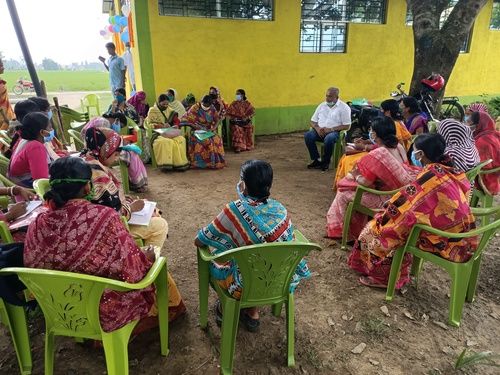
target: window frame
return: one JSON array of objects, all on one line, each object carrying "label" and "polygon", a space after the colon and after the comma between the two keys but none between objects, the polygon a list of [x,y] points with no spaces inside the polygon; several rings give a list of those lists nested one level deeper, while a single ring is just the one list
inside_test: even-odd
[{"label": "window frame", "polygon": [[497,27],[493,27],[492,23],[495,10],[497,10],[495,8],[498,7],[498,11],[497,9],[498,14],[499,18],[500,18],[500,4],[500,0],[493,0],[493,4],[492,5],[490,19],[489,26],[489,30],[492,31],[500,31],[500,19],[499,20],[498,19],[499,26]]},{"label": "window frame", "polygon": [[[158,0],[158,12],[159,16],[175,17],[198,18],[204,19],[225,20],[250,21],[257,21],[270,22],[275,21],[275,12],[276,0],[269,0],[271,8],[271,14],[270,18],[249,18],[237,17],[221,16],[221,17],[209,15],[178,14],[170,14],[162,13],[166,6],[162,3],[169,0]],[[189,12],[189,6],[193,5],[191,0],[177,0],[182,2],[183,13]],[[226,14],[231,11],[231,7],[234,6],[233,1],[242,1],[240,0],[215,0],[220,1],[230,2],[225,6],[229,7],[223,12]],[[205,0],[205,7],[204,12],[209,12],[206,8],[207,2],[210,0]],[[200,3],[204,2],[201,0],[196,0]],[[256,0],[245,0],[248,1],[258,1]]]},{"label": "window frame", "polygon": [[[299,53],[310,54],[325,54],[329,53],[336,54],[342,54],[347,52],[348,25],[350,23],[343,21],[336,21],[314,20],[301,20],[301,23],[299,35]],[[339,24],[343,25],[343,33],[344,37],[343,38],[342,51],[337,50],[331,51],[322,51],[323,47],[322,39],[323,25],[331,25],[334,27]],[[312,51],[303,51],[303,27],[304,23],[309,24],[318,24],[319,34],[319,48]]]}]

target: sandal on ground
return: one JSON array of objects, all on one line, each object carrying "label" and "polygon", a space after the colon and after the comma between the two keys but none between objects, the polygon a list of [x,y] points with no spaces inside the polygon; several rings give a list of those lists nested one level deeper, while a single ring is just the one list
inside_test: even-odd
[{"label": "sandal on ground", "polygon": [[214,309],[215,319],[217,326],[221,327],[223,317],[222,312],[222,307],[221,303],[219,299],[217,299],[214,305]]},{"label": "sandal on ground", "polygon": [[374,281],[371,277],[367,276],[362,276],[359,278],[359,282],[364,285],[370,287],[374,288],[387,289],[387,285],[381,284]]},{"label": "sandal on ground", "polygon": [[260,320],[251,318],[245,311],[241,311],[240,314],[240,321],[246,329],[248,331],[254,333],[258,331],[260,324]]}]

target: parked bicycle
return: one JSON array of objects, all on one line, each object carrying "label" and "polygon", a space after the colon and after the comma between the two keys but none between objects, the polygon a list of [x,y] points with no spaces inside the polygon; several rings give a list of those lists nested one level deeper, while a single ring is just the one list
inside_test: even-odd
[{"label": "parked bicycle", "polygon": [[[463,121],[465,114],[463,106],[459,102],[458,97],[444,97],[441,103],[440,111],[438,111],[438,102],[433,98],[431,94],[439,91],[444,87],[445,81],[441,75],[435,73],[421,80],[421,90],[415,97],[419,103],[421,110],[427,115],[429,120],[438,121],[447,118],[453,118],[459,121]],[[397,91],[391,92],[391,97],[399,101],[408,96],[403,89],[404,83],[403,81],[396,86]]]},{"label": "parked bicycle", "polygon": [[32,82],[28,80],[24,80],[23,78],[19,78],[17,81],[15,86],[14,86],[12,91],[17,95],[21,95],[25,92],[35,92],[35,90],[34,86]]}]

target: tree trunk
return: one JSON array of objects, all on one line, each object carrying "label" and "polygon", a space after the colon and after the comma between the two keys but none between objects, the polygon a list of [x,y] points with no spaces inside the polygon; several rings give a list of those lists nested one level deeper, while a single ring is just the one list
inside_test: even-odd
[{"label": "tree trunk", "polygon": [[[449,7],[450,0],[407,0],[407,4],[413,15],[414,55],[414,67],[410,89],[410,95],[417,95],[421,89],[420,81],[433,73],[438,73],[442,75],[447,83],[460,53],[461,48],[466,39],[477,16],[488,0],[459,0],[440,29],[440,17],[444,10]],[[436,99],[440,99],[444,96],[445,87],[440,92],[436,93]]]}]

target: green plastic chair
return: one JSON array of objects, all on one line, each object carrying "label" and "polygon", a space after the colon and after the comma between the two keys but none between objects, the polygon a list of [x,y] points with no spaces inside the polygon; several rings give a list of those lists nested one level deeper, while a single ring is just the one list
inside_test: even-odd
[{"label": "green plastic chair", "polygon": [[[273,315],[280,316],[282,304],[286,304],[287,346],[287,361],[289,367],[294,366],[294,295],[288,291],[290,282],[300,260],[312,250],[322,250],[319,245],[308,242],[300,233],[296,231],[296,241],[290,242],[268,243],[242,247],[226,251],[218,255],[211,255],[207,248],[198,248],[198,270],[199,284],[200,326],[204,330],[207,326],[209,283],[216,292],[222,304],[223,316],[221,331],[220,365],[222,374],[231,374],[239,319],[240,309],[257,306],[273,305]],[[232,259],[237,262],[244,282],[244,286],[240,300],[234,299],[210,277],[209,266],[211,261],[225,262]]]},{"label": "green plastic chair", "polygon": [[[343,154],[346,145],[345,138],[347,133],[346,129],[339,132],[339,137],[335,143],[334,146],[330,163],[330,167],[333,169],[336,169],[340,160]],[[317,141],[316,146],[320,148],[320,157],[323,158],[324,152],[324,143],[321,141]]]},{"label": "green plastic chair", "polygon": [[361,203],[362,197],[364,193],[369,193],[381,196],[384,195],[389,195],[391,196],[398,192],[400,189],[389,191],[381,191],[372,189],[358,184],[353,201],[349,202],[344,217],[343,229],[341,245],[342,250],[347,250],[347,244],[349,229],[351,222],[353,212],[359,212],[370,217],[374,217],[377,210],[372,209],[362,205]]},{"label": "green plastic chair", "polygon": [[119,166],[120,170],[122,187],[125,194],[129,194],[130,192],[129,178],[128,171],[128,166],[121,160],[120,159]]},{"label": "green plastic chair", "polygon": [[[484,184],[481,176],[487,175],[492,173],[496,173],[500,172],[500,167],[486,170],[481,170],[475,182],[479,184],[479,188],[476,186],[473,191],[471,202],[471,207],[477,207],[488,208],[493,206],[494,196],[490,194],[490,193]],[[490,217],[486,216],[483,216],[482,221],[483,226],[490,222]]]},{"label": "green plastic chair", "polygon": [[487,165],[491,163],[493,161],[492,159],[488,159],[488,160],[482,162],[470,170],[465,173],[469,181],[474,182],[474,181],[479,174],[482,168]]},{"label": "green plastic chair", "polygon": [[101,113],[99,105],[99,101],[100,99],[98,95],[94,94],[88,94],[81,98],[81,104],[82,112],[86,112],[90,114],[91,113],[90,108],[95,108],[96,116],[99,116]]},{"label": "green plastic chair", "polygon": [[160,257],[153,265],[144,279],[135,284],[89,275],[59,271],[29,268],[5,268],[0,270],[0,274],[17,274],[37,300],[44,314],[46,326],[45,345],[45,375],[52,375],[54,362],[54,336],[67,336],[82,339],[102,340],[106,357],[107,373],[111,375],[128,375],[128,352],[127,348],[130,336],[138,320],[129,323],[123,327],[111,332],[103,332],[99,318],[99,308],[100,300],[105,289],[123,292],[143,289],[154,283],[156,287],[161,348],[161,354],[165,357],[168,353],[168,295],[166,258]]},{"label": "green plastic chair", "polygon": [[33,187],[36,193],[40,199],[43,199],[44,195],[50,190],[50,186],[49,179],[38,179],[33,181]]},{"label": "green plastic chair", "polygon": [[68,133],[73,140],[75,145],[76,150],[81,151],[85,146],[85,144],[81,137],[81,133],[74,129],[68,129]]},{"label": "green plastic chair", "polygon": [[[141,148],[142,152],[143,151],[143,147],[142,146],[143,142],[143,138],[142,131],[136,123],[133,128],[136,134],[137,138],[137,146]],[[151,162],[152,167],[156,169],[157,167],[157,162],[155,157],[153,148],[153,144],[151,142],[150,146]],[[148,140],[151,140],[153,135],[153,131],[152,129],[148,127],[143,127],[146,131]]]},{"label": "green plastic chair", "polygon": [[[32,361],[29,337],[25,311],[23,307],[10,304],[4,301],[0,297],[0,320],[9,330],[14,346],[21,374],[26,375],[31,374],[32,370]],[[13,239],[6,223],[0,220],[0,238],[4,244],[12,243]]]},{"label": "green plastic chair", "polygon": [[[394,252],[386,295],[386,301],[392,301],[394,296],[395,286],[400,274],[400,270],[404,255],[407,251],[414,255],[411,274],[417,278],[422,268],[424,261],[430,262],[446,270],[452,279],[450,297],[448,324],[452,326],[459,327],[461,322],[462,312],[465,300],[472,303],[474,298],[480,266],[482,253],[491,238],[500,226],[500,219],[496,221],[480,228],[466,233],[451,233],[443,231],[424,225],[419,224],[414,226],[411,231],[405,246],[398,249]],[[421,231],[452,239],[466,238],[476,236],[481,236],[478,248],[470,260],[464,263],[458,263],[452,262],[434,254],[419,249],[416,245],[420,235]],[[489,215],[496,213],[498,219],[500,210],[499,207],[485,210],[481,213],[476,211],[475,215],[479,216],[480,214]]]},{"label": "green plastic chair", "polygon": [[12,141],[11,137],[8,134],[7,130],[0,130],[0,136],[10,144]]}]

